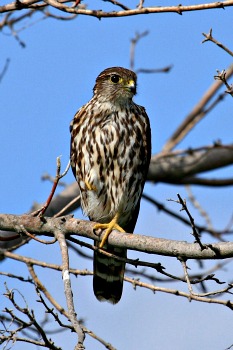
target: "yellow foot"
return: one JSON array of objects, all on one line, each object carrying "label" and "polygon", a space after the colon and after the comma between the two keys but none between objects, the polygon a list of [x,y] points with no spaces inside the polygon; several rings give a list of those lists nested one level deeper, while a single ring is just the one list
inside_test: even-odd
[{"label": "yellow foot", "polygon": [[85,179],[85,184],[87,189],[90,191],[95,191],[96,193],[97,189],[94,185],[92,185],[86,180]]},{"label": "yellow foot", "polygon": [[101,224],[101,223],[96,224],[94,227],[95,230],[100,229],[106,229],[106,231],[103,238],[102,239],[99,245],[99,248],[103,248],[104,245],[107,239],[110,234],[114,229],[119,231],[120,232],[125,232],[117,223],[119,216],[119,214],[116,214],[113,219],[112,219],[110,223],[105,223]]}]

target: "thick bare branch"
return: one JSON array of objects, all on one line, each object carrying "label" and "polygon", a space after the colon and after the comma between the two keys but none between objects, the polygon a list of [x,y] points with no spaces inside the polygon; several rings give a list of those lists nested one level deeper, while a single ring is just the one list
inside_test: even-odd
[{"label": "thick bare branch", "polygon": [[184,154],[180,153],[160,154],[152,156],[148,174],[148,180],[155,182],[162,182],[176,184],[184,184],[193,183],[188,181],[191,176],[233,164],[233,145],[224,146],[216,145],[217,146],[212,146],[201,149],[193,150],[186,151]]},{"label": "thick bare branch", "polygon": [[[216,145],[187,151],[186,152],[178,151],[165,154],[160,154],[152,156],[148,174],[148,181],[151,181],[155,183],[161,182],[165,183],[182,185],[185,184],[193,184],[207,186],[227,186],[232,185],[232,179],[214,179],[210,180],[206,179],[200,179],[194,175],[233,164],[233,145]],[[80,207],[80,195],[77,183],[75,182],[70,185],[65,187],[65,189],[53,199],[46,211],[46,216],[55,216],[66,215],[72,212],[76,209]],[[0,234],[1,239],[0,244],[5,249],[15,249],[18,245],[22,245],[26,240],[26,236],[17,236],[11,232],[12,240],[10,240],[8,232],[1,231]],[[34,204],[32,211],[38,210],[38,208],[41,208],[41,204]],[[18,232],[23,230],[18,227]]]},{"label": "thick bare branch", "polygon": [[[109,237],[108,241],[112,245],[146,253],[174,257],[182,257],[188,259],[223,259],[233,257],[233,242],[210,244],[205,244],[206,249],[202,250],[198,244],[172,240],[162,239],[136,234],[121,233],[113,231]],[[43,218],[33,217],[29,215],[24,215],[20,216],[14,215],[0,214],[0,229],[5,230],[14,231],[16,226],[23,225],[27,231],[41,235],[52,236],[55,230],[59,229],[66,237],[68,240],[70,235],[75,235],[96,240],[101,240],[102,235],[98,236],[92,231],[95,223],[87,221],[64,217],[60,218]]]}]

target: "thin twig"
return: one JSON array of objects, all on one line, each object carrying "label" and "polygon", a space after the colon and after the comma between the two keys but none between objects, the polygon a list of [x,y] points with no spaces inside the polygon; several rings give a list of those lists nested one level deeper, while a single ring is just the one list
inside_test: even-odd
[{"label": "thin twig", "polygon": [[[35,317],[33,310],[30,310],[28,306],[25,298],[17,289],[9,290],[5,284],[6,289],[7,293],[5,294],[11,302],[15,308],[16,310],[25,315],[26,315],[29,320],[29,324],[21,320],[23,324],[23,327],[29,328],[32,326],[34,326],[38,333],[39,334],[40,334],[42,339],[44,343],[40,343],[40,346],[45,346],[50,349],[52,350],[56,350],[61,349],[54,345],[54,342],[50,339],[47,338],[46,334],[41,326],[40,326]],[[14,294],[16,290],[19,295],[20,295],[24,302],[26,306],[27,307],[20,307],[16,302],[14,298]],[[17,317],[7,308],[5,310],[9,312],[13,318]],[[34,344],[34,340],[30,339],[29,338],[29,342],[33,342]],[[19,317],[17,321],[20,321]]]},{"label": "thin twig", "polygon": [[[188,133],[205,117],[207,112],[210,108],[206,109],[206,106],[213,97],[222,86],[223,82],[219,80],[213,83],[193,109],[178,127],[166,143],[163,148],[163,152],[168,152],[172,150],[180,142],[181,142]],[[229,79],[233,74],[233,64],[226,71],[226,79]],[[223,96],[222,94],[220,99],[219,96],[216,101],[222,100]],[[212,105],[214,106],[217,104],[215,103]]]},{"label": "thin twig", "polygon": [[82,196],[79,195],[72,200],[57,213],[52,217],[56,218],[62,216],[66,211],[76,203],[78,203],[80,201],[80,197]]},{"label": "thin twig", "polygon": [[137,8],[142,9],[144,4],[144,0],[140,0],[138,6],[137,4]]},{"label": "thin twig", "polygon": [[136,288],[137,286],[146,288],[147,289],[151,290],[155,293],[157,292],[161,292],[175,295],[176,296],[180,296],[186,298],[190,301],[194,300],[197,301],[207,303],[211,303],[223,305],[233,310],[233,302],[229,300],[224,300],[209,298],[205,297],[201,297],[197,295],[192,294],[183,292],[176,289],[170,289],[162,287],[155,286],[141,281],[126,277],[125,280],[130,283]]},{"label": "thin twig", "polygon": [[226,72],[225,70],[221,71],[221,72],[217,70],[217,74],[219,75],[213,77],[217,80],[218,80],[222,81],[225,85],[227,88],[228,89],[224,92],[230,94],[233,98],[233,85],[229,85],[226,78]]},{"label": "thin twig", "polygon": [[0,84],[9,67],[10,61],[10,60],[11,59],[7,58],[4,66],[1,72],[0,73]]},{"label": "thin twig", "polygon": [[[190,221],[185,218],[177,213],[177,212],[171,210],[166,207],[163,203],[159,202],[150,196],[144,193],[143,192],[142,198],[143,198],[152,204],[156,206],[158,210],[163,212],[185,224],[189,226],[190,226]],[[215,237],[216,237],[221,240],[221,235],[224,234],[228,233],[232,233],[232,232],[229,227],[229,230],[222,229],[224,230],[215,230],[213,231],[211,230],[207,227],[196,224],[196,227],[200,233],[205,232],[207,232]]]},{"label": "thin twig", "polygon": [[170,65],[162,68],[149,69],[141,68],[140,68],[135,71],[137,74],[142,73],[146,74],[157,73],[165,73],[170,72],[171,68],[174,66]]},{"label": "thin twig", "polygon": [[10,278],[17,279],[22,282],[33,283],[32,279],[28,278],[23,278],[25,277],[20,276],[7,272],[0,271],[0,275],[9,277]]},{"label": "thin twig", "polygon": [[69,318],[68,314],[61,305],[60,306],[57,302],[48,291],[47,289],[42,283],[38,277],[31,263],[27,263],[28,270],[36,286],[39,290],[43,292],[43,293],[46,297],[57,310],[62,314],[68,318]]},{"label": "thin twig", "polygon": [[47,245],[54,244],[56,242],[56,238],[54,238],[50,241],[40,239],[34,235],[30,233],[25,229],[23,225],[20,225],[19,229],[18,227],[17,229],[19,233],[23,233],[24,234],[28,237],[40,243]]},{"label": "thin twig", "polygon": [[57,313],[54,312],[54,309],[51,309],[47,304],[44,298],[43,298],[39,288],[36,285],[36,292],[38,296],[40,301],[44,306],[46,310],[47,313],[52,315],[53,317],[60,327],[69,329],[73,330],[73,328],[72,326],[68,324],[64,324],[59,318]]},{"label": "thin twig", "polygon": [[62,174],[60,174],[61,164],[60,157],[57,157],[57,163],[56,176],[54,180],[53,186],[51,190],[50,194],[45,204],[38,210],[30,214],[30,215],[35,216],[43,216],[43,215],[47,209],[50,204],[52,200],[57,187],[60,180],[62,178],[66,175],[70,167],[70,160],[65,170]]},{"label": "thin twig", "polygon": [[135,66],[135,49],[138,42],[140,40],[144,37],[148,35],[149,33],[149,31],[147,30],[141,33],[136,33],[134,38],[131,39],[130,54],[130,69],[133,70],[134,70]]},{"label": "thin twig", "polygon": [[[188,216],[192,229],[192,235],[194,236],[195,240],[194,244],[195,243],[198,243],[201,249],[202,250],[207,249],[207,246],[202,244],[202,241],[201,243],[199,232],[198,232],[194,222],[194,219],[188,209],[186,203],[186,201],[182,199],[183,198],[179,195],[181,194],[177,194],[178,200],[178,204],[179,202],[182,206],[181,211],[184,210]],[[170,199],[169,199],[169,201],[174,201]]]},{"label": "thin twig", "polygon": [[[214,233],[214,228],[212,224],[211,220],[208,214],[201,205],[198,201],[194,196],[191,189],[191,186],[187,185],[185,187],[188,194],[188,196],[189,200],[192,204],[199,212],[202,218],[203,217],[205,219],[207,226],[208,229],[213,233]],[[197,225],[196,226],[197,228]]]},{"label": "thin twig", "polygon": [[[25,263],[29,267],[32,265],[40,266],[40,267],[52,269],[53,270],[62,271],[62,267],[60,265],[48,263],[44,261],[42,261],[17,254],[10,252],[5,252],[4,255],[8,258]],[[82,270],[70,268],[69,270],[70,272],[71,273],[76,276],[81,275],[85,276],[88,275],[93,275],[92,271],[90,271],[86,269]],[[36,280],[36,276],[37,275],[33,274],[33,279]],[[30,270],[30,273],[34,271]],[[44,288],[42,287],[41,287],[42,289]]]},{"label": "thin twig", "polygon": [[233,285],[232,284],[228,284],[227,287],[224,288],[220,290],[213,291],[206,293],[195,293],[193,290],[189,277],[188,272],[188,268],[185,260],[181,258],[179,258],[180,261],[182,265],[184,272],[185,277],[188,287],[190,295],[190,297],[193,296],[202,297],[213,296],[226,293],[230,291],[233,287]]},{"label": "thin twig", "polygon": [[204,43],[208,41],[210,41],[214,43],[225,51],[232,56],[233,56],[233,52],[220,42],[215,39],[212,35],[212,28],[211,28],[208,34],[204,33],[202,33],[203,35],[206,39],[205,39],[201,42]]},{"label": "thin twig", "polygon": [[[60,265],[52,264],[37,260],[32,258],[28,258],[14,253],[6,252],[5,255],[7,257],[27,264],[30,273],[34,281],[39,288],[45,293],[45,287],[41,283],[38,278],[32,266],[33,265],[44,267],[58,271],[62,271],[62,267]],[[115,259],[116,260],[123,261],[137,268],[140,266],[144,267],[148,267],[154,269],[158,273],[162,275],[167,277],[169,280],[185,282],[184,277],[176,276],[165,271],[165,268],[159,263],[153,263],[144,261],[137,259],[122,258],[103,250],[102,254]],[[221,264],[217,264],[215,268],[213,268],[206,272],[193,276],[191,283],[196,284],[204,281],[205,280],[215,280],[216,283],[221,284],[223,283],[215,278],[213,274],[210,274],[218,268],[220,268],[229,262],[225,262]],[[92,276],[93,272],[86,269],[84,270],[74,269],[70,268],[69,271],[72,274],[76,276],[78,275],[83,276]],[[99,249],[97,247],[90,245],[86,243],[75,240],[76,244],[81,244],[94,251]],[[129,273],[135,273],[131,269]],[[144,276],[151,279],[151,276]],[[46,295],[49,300],[50,296],[46,294]],[[143,272],[139,272],[139,274],[143,274]],[[159,280],[157,276],[155,280]],[[160,281],[167,281],[160,279]],[[202,276],[208,274],[204,277]]]},{"label": "thin twig", "polygon": [[119,2],[115,0],[103,0],[103,1],[112,3],[114,5],[118,6],[124,10],[130,10],[130,8]]}]

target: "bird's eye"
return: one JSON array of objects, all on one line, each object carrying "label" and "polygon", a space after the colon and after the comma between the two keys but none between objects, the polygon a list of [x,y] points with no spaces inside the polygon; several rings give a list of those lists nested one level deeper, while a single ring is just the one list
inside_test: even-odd
[{"label": "bird's eye", "polygon": [[110,81],[116,84],[120,81],[120,76],[118,75],[112,75],[110,79],[112,80]]}]

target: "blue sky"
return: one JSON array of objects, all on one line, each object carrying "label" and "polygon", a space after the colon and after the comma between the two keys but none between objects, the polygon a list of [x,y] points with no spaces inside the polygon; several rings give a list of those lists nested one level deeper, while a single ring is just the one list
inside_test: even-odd
[{"label": "blue sky", "polygon": [[[80,16],[73,21],[43,20],[19,33],[21,40],[27,45],[23,49],[5,28],[0,35],[0,72],[6,59],[10,59],[9,68],[0,85],[1,124],[0,133],[0,150],[1,164],[0,181],[1,191],[0,212],[21,214],[29,210],[34,201],[44,202],[48,195],[51,185],[40,180],[44,172],[54,175],[56,167],[56,157],[62,155],[62,165],[65,169],[69,156],[69,124],[76,111],[91,98],[95,78],[103,69],[113,66],[129,67],[130,39],[138,32],[149,30],[149,35],[141,40],[136,48],[135,68],[159,68],[172,64],[173,68],[169,74],[138,74],[138,94],[135,99],[137,103],[145,106],[151,121],[153,143],[152,148],[153,153],[159,152],[168,138],[213,82],[216,69],[221,70],[228,67],[233,60],[228,54],[212,43],[200,44],[203,39],[202,32],[206,33],[213,27],[213,35],[232,50],[232,9],[186,13],[181,16],[174,14],[162,14],[102,20]],[[93,297],[91,277],[78,277],[73,283],[78,316],[85,318],[86,326],[111,343],[118,349],[165,349],[184,350],[204,349],[221,350],[232,344],[232,312],[224,307],[187,301],[173,296],[141,289],[134,290],[125,282],[123,298],[117,306],[100,303]],[[180,148],[195,147],[211,144],[220,138],[224,144],[232,142],[232,98],[228,95],[178,147]],[[135,232],[166,238],[193,241],[189,234],[191,229],[160,213],[148,203],[142,200],[142,208]],[[232,213],[232,188],[222,189],[206,189],[195,187],[193,192],[210,216],[217,229],[225,227]],[[159,184],[155,185],[148,184],[144,191],[178,212],[180,208],[175,203],[167,202],[167,198],[176,198],[176,192],[187,198],[186,190],[182,187]],[[31,243],[17,252],[43,260],[60,263],[59,247],[42,247],[37,243]],[[37,269],[39,276],[64,306],[62,279],[58,274]],[[160,262],[172,273],[182,275],[181,266],[173,259],[151,256],[150,261]],[[91,262],[83,260],[71,252],[71,267],[92,269]],[[19,273],[23,270],[21,263],[7,261],[2,264],[3,270]],[[58,338],[61,346],[71,349],[76,339],[71,335],[66,339],[61,334]],[[232,166],[209,176],[232,177]],[[87,337],[86,349],[104,349]],[[232,269],[229,264],[229,274],[221,272],[220,276],[226,281],[230,281]],[[190,207],[198,223],[204,222],[195,209]],[[147,256],[129,252],[130,257],[147,259]],[[193,273],[199,269],[195,262],[189,262]],[[74,180],[70,171],[65,179],[68,183]],[[17,286],[16,281],[9,281],[9,287]],[[103,8],[104,3],[96,3],[97,8]],[[82,217],[81,211],[77,211],[74,216]],[[172,283],[169,288],[182,288]],[[211,238],[206,235],[202,238],[208,242]],[[206,268],[215,263],[205,262]],[[32,307],[37,309],[38,305],[32,302]],[[31,300],[36,298],[31,290]],[[28,25],[34,19],[23,22]],[[14,349],[21,349],[20,345],[16,345]],[[2,293],[3,285],[1,281],[0,286]],[[211,284],[211,288],[220,288]]]}]

